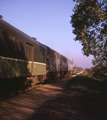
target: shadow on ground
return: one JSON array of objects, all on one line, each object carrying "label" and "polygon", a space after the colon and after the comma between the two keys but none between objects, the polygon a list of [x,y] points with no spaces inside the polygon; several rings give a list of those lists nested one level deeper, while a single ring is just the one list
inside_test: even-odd
[{"label": "shadow on ground", "polygon": [[33,115],[27,120],[44,120],[42,119],[51,120],[107,120],[107,93],[106,95],[107,89],[107,83],[104,81],[99,80],[86,76],[77,76],[69,81],[66,86],[65,86],[63,91],[56,99],[45,102],[45,103],[35,110]]},{"label": "shadow on ground", "polygon": [[58,81],[51,84],[47,84],[40,87],[38,87],[25,93],[21,94],[20,94],[17,96],[10,98],[6,100],[0,101],[0,120],[25,120],[29,118],[29,116],[30,116],[35,112],[34,110],[40,106],[42,104],[47,101],[55,98],[60,93],[63,88],[64,84],[66,84],[70,78],[63,78],[63,79]]},{"label": "shadow on ground", "polygon": [[80,109],[81,109],[82,105],[81,107],[81,103],[76,103],[78,102],[77,99],[80,100],[80,98],[79,97],[74,95],[75,96],[66,95],[65,93],[65,96],[63,92],[61,96],[54,100],[51,100],[46,102],[41,106],[39,108],[35,109],[34,114],[27,120],[44,120],[42,119],[49,120],[89,120],[89,116],[87,114],[83,114]]}]

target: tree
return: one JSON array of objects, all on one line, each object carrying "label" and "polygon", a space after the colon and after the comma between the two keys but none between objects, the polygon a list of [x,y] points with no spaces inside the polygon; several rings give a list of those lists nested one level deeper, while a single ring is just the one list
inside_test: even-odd
[{"label": "tree", "polygon": [[3,18],[2,14],[1,16],[0,14],[0,18]]},{"label": "tree", "polygon": [[107,67],[107,5],[104,0],[101,1],[97,0],[73,0],[76,1],[76,4],[73,11],[74,11],[74,13],[71,17],[71,22],[73,29],[74,27],[73,32],[76,36],[75,41],[79,40],[83,47],[82,50],[84,55],[89,56],[90,54],[94,56],[93,65],[102,65]]}]

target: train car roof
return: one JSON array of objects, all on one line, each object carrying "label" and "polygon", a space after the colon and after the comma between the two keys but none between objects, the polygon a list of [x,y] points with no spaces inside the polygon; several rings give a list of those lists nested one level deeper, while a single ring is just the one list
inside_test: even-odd
[{"label": "train car roof", "polygon": [[[43,44],[38,41],[35,40],[31,37],[25,33],[15,27],[2,19],[1,17],[0,19],[0,24],[4,25],[4,26],[9,28],[18,33],[29,40],[37,44],[38,44],[46,49],[48,48],[60,55],[65,58],[69,60],[69,59],[62,55],[56,51],[47,46]],[[70,59],[70,61],[71,61],[71,60]]]},{"label": "train car roof", "polygon": [[51,48],[47,46],[49,49],[53,51],[62,56],[64,55],[62,55],[56,51]]},{"label": "train car roof", "polygon": [[73,62],[66,57],[56,51],[51,48],[47,46],[49,49],[55,52],[61,56],[62,57],[66,59],[71,62]]},{"label": "train car roof", "polygon": [[47,47],[39,42],[37,41],[36,41],[28,35],[20,30],[16,28],[7,22],[0,18],[0,24],[1,24],[10,29],[11,29],[24,37],[33,42],[37,44],[38,44],[46,49],[47,49]]}]

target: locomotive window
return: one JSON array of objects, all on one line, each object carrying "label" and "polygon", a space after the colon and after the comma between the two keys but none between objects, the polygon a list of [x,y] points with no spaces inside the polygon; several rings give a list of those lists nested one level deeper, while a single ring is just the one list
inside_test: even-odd
[{"label": "locomotive window", "polygon": [[32,57],[33,53],[33,46],[27,43],[26,44],[26,56],[28,61],[32,61],[33,55]]}]

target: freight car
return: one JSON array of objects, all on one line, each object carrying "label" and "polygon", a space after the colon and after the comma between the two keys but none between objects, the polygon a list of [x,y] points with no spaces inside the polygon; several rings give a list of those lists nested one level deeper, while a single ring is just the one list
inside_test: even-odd
[{"label": "freight car", "polygon": [[[40,43],[34,39],[24,33],[11,25],[5,21],[1,19],[0,20],[0,79],[1,85],[3,81],[7,80],[7,77],[11,82],[11,79],[16,78],[25,78],[28,80],[24,80],[24,85],[28,85],[27,86],[26,88],[30,86],[30,87],[34,87],[38,82],[42,82],[47,79],[58,78],[63,77],[69,73],[72,72],[73,68],[73,64],[72,61],[68,60],[68,59],[57,52],[53,50],[47,46]],[[14,83],[15,81],[17,79],[14,79]],[[18,83],[18,82],[19,81],[15,82]],[[30,85],[27,84],[29,83]]]}]

